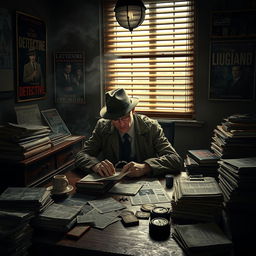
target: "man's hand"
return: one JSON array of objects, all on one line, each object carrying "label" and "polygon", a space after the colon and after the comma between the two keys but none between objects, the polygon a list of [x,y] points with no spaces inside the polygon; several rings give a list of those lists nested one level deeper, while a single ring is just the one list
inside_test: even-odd
[{"label": "man's hand", "polygon": [[122,170],[123,172],[128,171],[130,172],[126,175],[129,177],[140,177],[145,175],[149,173],[151,169],[151,167],[146,163],[142,163],[142,164],[134,162],[130,162],[124,166]]},{"label": "man's hand", "polygon": [[98,163],[92,167],[92,170],[97,173],[101,176],[103,177],[106,176],[110,176],[114,175],[115,171],[115,169],[113,165],[110,161],[106,159],[107,160],[102,161]]}]

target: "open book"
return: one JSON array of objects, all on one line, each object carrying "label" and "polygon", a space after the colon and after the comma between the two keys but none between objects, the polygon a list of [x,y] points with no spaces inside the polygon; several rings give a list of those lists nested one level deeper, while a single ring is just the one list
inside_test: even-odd
[{"label": "open book", "polygon": [[91,182],[108,181],[116,181],[120,180],[130,172],[128,171],[119,171],[121,172],[116,172],[114,175],[105,177],[102,177],[96,173],[92,173],[87,175],[78,182]]}]

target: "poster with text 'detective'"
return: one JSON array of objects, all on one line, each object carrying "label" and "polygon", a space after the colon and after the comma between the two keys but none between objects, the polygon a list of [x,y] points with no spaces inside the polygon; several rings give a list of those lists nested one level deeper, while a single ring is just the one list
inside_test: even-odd
[{"label": "poster with text 'detective'", "polygon": [[84,65],[85,61],[84,52],[80,51],[59,51],[55,53],[54,59],[55,59],[54,65],[55,67],[55,99],[56,103],[64,103],[81,104],[85,104],[85,69]]},{"label": "poster with text 'detective'", "polygon": [[46,26],[44,22],[40,19],[21,12],[16,12],[16,37],[17,59],[17,88],[16,92],[17,98],[17,102],[29,101],[41,99],[45,98],[46,94],[46,51],[47,47],[46,34]]}]

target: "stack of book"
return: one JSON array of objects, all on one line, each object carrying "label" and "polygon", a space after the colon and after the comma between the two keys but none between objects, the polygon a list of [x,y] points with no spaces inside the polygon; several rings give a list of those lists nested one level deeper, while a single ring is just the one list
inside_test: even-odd
[{"label": "stack of book", "polygon": [[53,201],[51,198],[51,192],[46,189],[47,188],[39,187],[8,187],[0,196],[0,209],[4,209],[17,210],[17,211],[22,210],[26,210],[34,212],[40,212],[47,208],[47,207],[53,203]]},{"label": "stack of book", "polygon": [[256,147],[256,116],[252,114],[235,114],[237,115],[232,115],[224,119],[221,124],[217,126],[212,137],[211,148],[219,157],[224,158],[231,158],[250,157],[255,155]]},{"label": "stack of book", "polygon": [[175,180],[174,187],[173,196],[171,201],[172,209],[172,217],[178,219],[201,221],[219,221],[222,215],[223,201],[223,195],[215,178],[211,177],[193,178],[195,177],[185,177],[185,175]]},{"label": "stack of book", "polygon": [[83,207],[84,206],[78,205],[79,206],[71,205],[58,204],[54,203],[41,213],[35,218],[32,221],[32,225],[34,228],[53,231],[64,233],[71,229],[76,223],[76,218],[77,216],[81,211]]},{"label": "stack of book", "polygon": [[184,163],[185,163],[185,168],[189,176],[190,175],[201,175],[205,177],[212,177],[217,178],[218,176],[218,172],[217,170],[219,166],[218,163],[220,157],[211,151],[207,149],[199,149],[197,150],[188,150]]},{"label": "stack of book", "polygon": [[256,186],[255,188],[256,180],[256,157],[249,158],[224,159],[220,162],[219,175],[219,184],[224,196],[224,202],[227,211],[232,233],[236,237],[238,237],[238,242],[242,239],[248,240],[253,237],[254,237],[255,233],[256,219],[255,221],[256,207]]},{"label": "stack of book", "polygon": [[198,224],[182,225],[175,225],[173,229],[173,237],[181,247],[189,256],[198,255],[217,256],[224,255],[222,256],[231,255],[232,249],[232,241],[225,234],[216,223],[198,223]]},{"label": "stack of book", "polygon": [[29,223],[30,219],[35,215],[32,212],[28,211],[4,210],[0,210],[0,249],[1,255],[27,255],[28,249],[31,245],[32,235],[33,230]]},{"label": "stack of book", "polygon": [[20,125],[9,123],[8,124],[0,127],[0,160],[9,160],[18,161],[23,160],[45,151],[51,148],[52,144],[49,135],[51,131],[48,126],[30,125]]}]

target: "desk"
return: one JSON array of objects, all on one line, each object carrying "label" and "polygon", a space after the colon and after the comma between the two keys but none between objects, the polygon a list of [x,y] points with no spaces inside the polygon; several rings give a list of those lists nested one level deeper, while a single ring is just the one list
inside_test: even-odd
[{"label": "desk", "polygon": [[[139,226],[125,228],[121,222],[119,221],[109,226],[103,230],[100,230],[92,228],[78,240],[73,240],[68,238],[63,235],[58,235],[48,231],[44,232],[35,232],[33,244],[34,246],[32,255],[74,255],[93,256],[98,255],[102,256],[107,255],[114,255],[163,256],[181,256],[185,255],[181,249],[171,237],[167,240],[162,242],[152,240],[149,236],[148,227],[149,220],[140,220]],[[70,171],[66,174],[72,186],[80,178],[85,175],[82,173],[78,173],[75,171]],[[132,209],[134,212],[140,208],[140,206],[131,206],[129,201],[124,201],[128,209]],[[160,205],[170,206],[170,204],[162,204]]]},{"label": "desk", "polygon": [[7,186],[30,186],[28,187],[38,186],[43,184],[53,177],[57,173],[65,172],[74,168],[75,155],[82,147],[84,136],[72,136],[67,139],[61,143],[55,146],[50,149],[29,158],[22,161],[16,162],[1,162],[1,180],[0,190],[4,190]]}]

